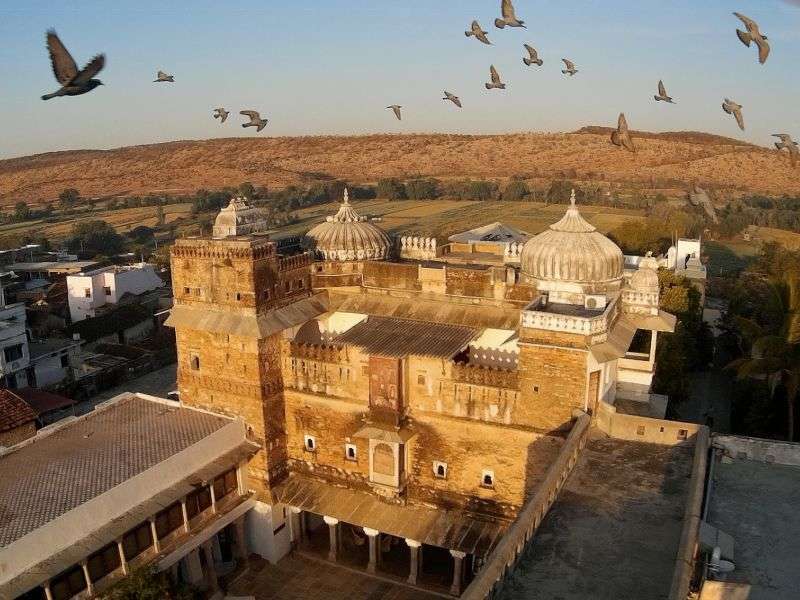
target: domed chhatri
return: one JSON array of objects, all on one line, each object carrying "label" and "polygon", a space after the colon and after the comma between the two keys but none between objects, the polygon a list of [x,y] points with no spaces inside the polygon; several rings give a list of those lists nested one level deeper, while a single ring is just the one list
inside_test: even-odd
[{"label": "domed chhatri", "polygon": [[652,252],[648,252],[646,256],[640,262],[637,271],[630,277],[630,287],[635,290],[641,292],[658,292],[659,288],[659,281],[657,272],[658,268],[658,261],[652,257]]},{"label": "domed chhatri", "polygon": [[222,238],[226,237],[252,234],[266,231],[268,227],[266,216],[261,209],[250,206],[244,197],[233,197],[228,205],[220,210],[215,220],[212,233],[213,238]]},{"label": "domed chhatri", "polygon": [[523,248],[520,261],[523,278],[536,286],[541,291],[564,291],[580,293],[602,293],[619,289],[623,277],[624,259],[621,249],[611,240],[599,232],[581,216],[575,204],[574,189],[570,201],[570,206],[562,219],[528,241]]},{"label": "domed chhatri", "polygon": [[382,260],[388,258],[392,247],[390,238],[383,230],[367,221],[366,217],[361,217],[350,204],[347,189],[345,189],[343,201],[336,215],[327,217],[326,221],[310,229],[304,239],[305,245],[313,250],[324,260],[342,261],[363,260]]}]

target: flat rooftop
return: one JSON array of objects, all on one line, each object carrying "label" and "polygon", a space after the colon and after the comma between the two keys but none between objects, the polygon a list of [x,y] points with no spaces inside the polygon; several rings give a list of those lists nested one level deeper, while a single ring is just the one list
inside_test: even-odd
[{"label": "flat rooftop", "polygon": [[100,405],[95,411],[75,420],[66,420],[42,431],[35,437],[0,455],[0,549],[54,519],[182,451],[230,423],[231,419],[183,407],[170,402],[130,395],[105,405]]},{"label": "flat rooftop", "polygon": [[44,271],[69,273],[81,271],[89,267],[96,266],[100,262],[91,260],[93,261],[52,261],[30,262],[21,262],[9,264],[5,268],[12,271],[20,271],[22,272],[31,271],[35,272]]},{"label": "flat rooftop", "polygon": [[751,588],[748,600],[796,600],[800,586],[800,575],[797,552],[800,535],[800,512],[798,508],[798,491],[800,487],[800,467],[742,459],[725,459],[714,464],[714,480],[707,520],[710,524],[733,537],[735,571],[726,577],[726,581],[749,583]]},{"label": "flat rooftop", "polygon": [[693,447],[672,447],[611,439],[594,430],[575,468],[533,539],[530,552],[521,558],[513,575],[500,597],[509,600],[533,598],[568,600],[611,600],[636,599],[659,600],[668,598],[681,533],[693,458]]}]

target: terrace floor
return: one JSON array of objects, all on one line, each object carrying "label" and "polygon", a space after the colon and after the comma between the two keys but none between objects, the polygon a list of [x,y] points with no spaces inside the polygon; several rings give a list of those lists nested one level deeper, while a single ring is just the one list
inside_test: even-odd
[{"label": "terrace floor", "polygon": [[672,447],[610,439],[595,431],[593,435],[582,452],[578,463],[502,593],[502,600],[585,600],[660,600],[668,597],[681,532],[693,457],[693,448]]}]

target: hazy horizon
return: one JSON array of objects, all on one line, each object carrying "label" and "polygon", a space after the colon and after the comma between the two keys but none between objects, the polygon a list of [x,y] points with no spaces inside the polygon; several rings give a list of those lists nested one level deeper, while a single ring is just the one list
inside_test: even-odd
[{"label": "hazy horizon", "polygon": [[[253,1],[220,4],[204,1],[166,7],[148,0],[133,7],[109,8],[94,0],[79,7],[52,7],[40,2],[0,10],[5,59],[0,65],[0,76],[6,84],[0,102],[8,118],[0,135],[0,159],[64,150],[108,149],[181,140],[192,141],[232,137],[451,133],[480,134],[572,132],[586,125],[614,126],[618,112],[625,112],[631,128],[649,131],[702,131],[768,146],[771,134],[785,131],[800,139],[800,116],[795,99],[800,92],[800,80],[792,75],[800,49],[800,8],[780,0],[727,2],[711,0],[698,7],[687,0],[677,0],[668,6],[654,0],[631,6],[621,1],[577,0],[566,7],[516,0],[517,13],[530,28],[497,30],[492,23],[499,12],[499,0],[466,0],[450,7],[417,0],[378,6],[365,0],[310,1],[293,10],[285,3],[272,7]],[[106,52],[107,66],[99,75],[106,85],[86,95],[43,102],[38,97],[57,88],[43,39],[49,27],[55,28],[81,68],[95,53]],[[758,65],[755,48],[744,48],[734,32],[742,24],[731,13],[735,9],[758,21],[774,49],[766,65]],[[239,109],[256,109],[271,121],[262,133],[242,129]],[[741,132],[719,106],[726,95],[743,105],[747,131]],[[495,65],[509,88],[503,92],[483,90],[490,63]],[[463,34],[476,17],[495,45],[485,46]],[[524,42],[535,46],[545,62],[542,68],[523,66]],[[657,79],[663,79],[677,105],[654,102]],[[561,75],[561,57],[572,58],[580,71],[573,79]],[[463,111],[441,100],[444,88],[462,97]],[[211,118],[211,110],[220,105],[232,112],[224,126]],[[158,68],[175,75],[176,84],[152,84]],[[384,106],[403,104],[403,121],[398,122]]]}]

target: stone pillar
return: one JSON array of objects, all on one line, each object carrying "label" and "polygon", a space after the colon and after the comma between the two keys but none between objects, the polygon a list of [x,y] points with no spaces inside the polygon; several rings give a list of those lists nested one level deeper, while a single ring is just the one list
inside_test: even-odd
[{"label": "stone pillar", "polygon": [[216,499],[214,489],[213,480],[208,483],[209,487],[211,500],[211,504],[212,514],[217,514]]},{"label": "stone pillar", "polygon": [[375,573],[376,571],[378,560],[378,538],[380,531],[365,527],[363,529],[369,540],[369,562],[366,570],[371,573]]},{"label": "stone pillar", "polygon": [[194,549],[182,559],[184,562],[186,579],[188,583],[197,586],[203,581],[203,572],[200,560],[199,549]]},{"label": "stone pillar", "polygon": [[86,584],[86,592],[88,596],[94,595],[94,586],[92,581],[90,575],[88,568],[88,564],[86,560],[85,560],[80,563],[82,568]]},{"label": "stone pillar", "polygon": [[452,584],[450,589],[450,593],[455,596],[459,596],[461,593],[461,589],[463,565],[463,560],[467,554],[463,552],[455,550],[449,550],[454,559],[454,571]]},{"label": "stone pillar", "polygon": [[117,545],[120,559],[120,564],[123,574],[124,575],[128,575],[129,571],[127,562],[124,551],[122,539],[121,538],[116,540]]},{"label": "stone pillar", "polygon": [[50,581],[43,583],[43,587],[45,595],[46,600],[53,600],[53,597],[52,592],[50,586]]},{"label": "stone pillar", "polygon": [[323,516],[323,520],[329,527],[329,545],[328,560],[335,562],[337,561],[338,538],[338,519],[328,516]]},{"label": "stone pillar", "polygon": [[409,539],[404,539],[409,548],[410,552],[410,572],[407,580],[409,584],[416,585],[419,572],[420,563],[419,559],[421,543],[417,541]]},{"label": "stone pillar", "polygon": [[213,593],[219,589],[216,571],[214,563],[212,540],[210,539],[201,545],[206,565],[205,567],[204,574],[208,590]]},{"label": "stone pillar", "polygon": [[154,550],[156,554],[160,553],[160,545],[157,530],[155,517],[152,517],[149,519],[151,527],[151,532]]},{"label": "stone pillar", "polygon": [[184,529],[185,533],[190,533],[190,525],[189,521],[186,500],[186,496],[180,500],[181,502],[182,513],[184,524]]},{"label": "stone pillar", "polygon": [[247,568],[249,561],[249,552],[247,547],[245,527],[245,515],[242,515],[233,522],[235,538],[238,556],[238,558],[241,562],[243,567]]},{"label": "stone pillar", "polygon": [[300,517],[301,509],[294,507],[289,507],[290,525],[290,537],[293,548],[296,548],[302,540],[301,539],[302,534],[300,522]]}]

